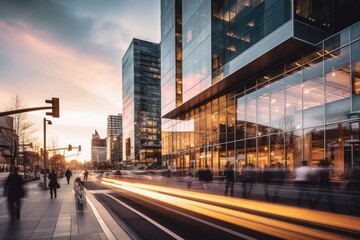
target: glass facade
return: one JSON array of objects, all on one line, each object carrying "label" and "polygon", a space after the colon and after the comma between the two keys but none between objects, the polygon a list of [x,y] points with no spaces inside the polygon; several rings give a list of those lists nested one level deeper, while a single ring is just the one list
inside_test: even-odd
[{"label": "glass facade", "polygon": [[183,31],[182,42],[183,57],[182,62],[183,62],[182,69],[183,100],[184,102],[190,99],[200,92],[211,86],[211,1],[203,0],[182,0],[183,8],[183,12],[184,12],[182,20]]},{"label": "glass facade", "polygon": [[292,176],[294,168],[300,166],[302,161],[307,161],[309,165],[317,165],[325,158],[334,168],[334,178],[343,179],[347,177],[348,171],[356,162],[360,162],[359,142],[360,88],[360,22],[317,44],[285,61],[275,63],[265,72],[258,73],[245,81],[241,81],[235,88],[224,91],[222,95],[213,97],[183,112],[173,119],[163,119],[162,134],[163,165],[186,171],[195,171],[208,165],[212,170],[215,177],[220,176],[228,162],[233,163],[237,171],[241,171],[241,166],[251,163],[260,168],[278,163],[286,169],[288,178]]},{"label": "glass facade", "polygon": [[223,78],[224,65],[249,48],[291,19],[291,0],[285,0],[260,1],[256,0],[237,1],[231,0],[213,0],[212,3],[212,51],[212,64],[213,84]]},{"label": "glass facade", "polygon": [[120,114],[116,115],[109,115],[107,119],[107,124],[106,151],[106,157],[107,161],[113,163],[118,164],[122,161],[123,153],[122,148],[123,150],[122,141],[122,116],[123,115]]},{"label": "glass facade", "polygon": [[158,44],[137,39],[133,39],[131,44],[123,58],[123,150],[123,160],[138,163],[145,163],[160,162],[161,158],[161,132],[160,103],[161,99],[160,86],[160,45]]}]

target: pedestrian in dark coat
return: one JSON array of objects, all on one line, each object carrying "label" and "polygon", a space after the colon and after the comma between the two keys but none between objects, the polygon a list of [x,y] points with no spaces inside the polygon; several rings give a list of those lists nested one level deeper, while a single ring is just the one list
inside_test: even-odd
[{"label": "pedestrian in dark coat", "polygon": [[88,173],[87,169],[85,169],[84,176],[84,182],[87,182],[89,171]]},{"label": "pedestrian in dark coat", "polygon": [[72,175],[72,173],[68,167],[66,171],[65,170],[65,175],[67,180],[67,184],[69,184],[70,179]]},{"label": "pedestrian in dark coat", "polygon": [[8,177],[5,183],[4,188],[4,195],[7,195],[8,206],[8,210],[11,217],[11,221],[13,222],[15,218],[20,219],[21,203],[21,198],[23,198],[25,194],[24,195],[24,190],[22,177],[18,175],[17,168],[13,167],[11,167],[9,176]]},{"label": "pedestrian in dark coat", "polygon": [[320,162],[320,166],[317,170],[317,179],[318,187],[316,192],[315,193],[315,197],[317,197],[314,201],[314,207],[315,209],[320,202],[323,196],[326,196],[328,205],[329,211],[333,212],[337,211],[335,209],[335,202],[334,197],[332,192],[332,188],[330,180],[330,169],[326,160],[321,160]]},{"label": "pedestrian in dark coat", "polygon": [[257,173],[255,168],[253,164],[251,162],[247,167],[248,180],[247,193],[247,197],[250,198],[252,192],[253,184],[255,184],[256,183]]},{"label": "pedestrian in dark coat", "polygon": [[265,196],[267,200],[270,200],[269,190],[268,186],[269,188],[269,184],[271,177],[271,173],[269,167],[266,165],[265,164],[263,171],[263,175],[262,173],[264,188]]},{"label": "pedestrian in dark coat", "polygon": [[241,172],[241,176],[239,177],[241,177],[242,189],[242,194],[244,198],[248,198],[248,197],[247,193],[248,195],[247,189],[249,180],[248,167],[247,165],[243,165],[242,168]]},{"label": "pedestrian in dark coat", "polygon": [[53,169],[51,173],[50,173],[48,178],[50,179],[50,180],[48,185],[50,189],[51,200],[53,197],[53,195],[56,199],[57,197],[57,191],[58,183],[58,179],[57,175]]},{"label": "pedestrian in dark coat", "polygon": [[235,167],[232,165],[228,165],[225,171],[225,181],[226,179],[225,188],[225,194],[223,195],[227,196],[228,189],[230,188],[230,193],[232,197],[233,195],[234,189],[235,173],[233,168]]},{"label": "pedestrian in dark coat", "polygon": [[205,191],[208,187],[208,183],[212,182],[213,179],[211,170],[207,167],[209,166],[206,166],[204,171],[203,174],[204,181],[203,184],[203,189],[205,189]]}]

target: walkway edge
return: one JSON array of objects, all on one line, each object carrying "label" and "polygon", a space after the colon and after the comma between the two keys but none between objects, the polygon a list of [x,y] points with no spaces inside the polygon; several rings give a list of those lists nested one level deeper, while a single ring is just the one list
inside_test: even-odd
[{"label": "walkway edge", "polygon": [[87,202],[90,206],[96,218],[104,232],[106,236],[109,240],[132,240],[132,238],[127,234],[125,230],[121,228],[118,224],[112,217],[110,214],[103,206],[93,195],[89,190],[85,189],[84,189],[86,194]]}]

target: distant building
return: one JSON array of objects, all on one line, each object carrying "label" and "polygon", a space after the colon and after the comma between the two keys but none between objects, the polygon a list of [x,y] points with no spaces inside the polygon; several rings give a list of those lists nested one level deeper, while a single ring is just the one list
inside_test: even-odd
[{"label": "distant building", "polygon": [[91,147],[91,158],[92,162],[94,162],[101,163],[106,162],[106,139],[101,139],[97,131],[95,129],[95,134],[92,134]]},{"label": "distant building", "polygon": [[107,130],[106,147],[107,149],[106,154],[106,158],[107,162],[114,163],[120,163],[122,160],[122,116],[123,115],[120,114],[116,115],[109,115],[107,119]]},{"label": "distant building", "polygon": [[133,39],[122,60],[122,64],[123,82],[122,86],[123,100],[123,161],[137,162],[147,164],[161,161],[161,124],[160,109],[161,105],[160,82],[160,44],[149,42],[137,39]]},{"label": "distant building", "polygon": [[0,168],[3,168],[8,167],[9,163],[10,165],[11,157],[15,155],[15,152],[19,146],[18,136],[15,133],[14,127],[13,124],[13,118],[9,116],[3,116],[5,117],[0,117]]}]

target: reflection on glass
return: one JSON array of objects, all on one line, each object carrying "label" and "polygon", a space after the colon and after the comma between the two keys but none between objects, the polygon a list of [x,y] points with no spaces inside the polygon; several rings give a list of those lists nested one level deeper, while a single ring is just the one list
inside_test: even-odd
[{"label": "reflection on glass", "polygon": [[302,87],[303,97],[303,111],[304,127],[307,127],[322,124],[324,123],[324,106],[323,108],[324,100],[324,92],[323,69],[323,63],[317,61],[306,65],[302,71],[303,77]]},{"label": "reflection on glass", "polygon": [[285,121],[285,128],[287,131],[291,131],[302,128],[302,94],[301,75],[301,71],[297,71],[285,77],[285,92],[286,96],[285,113],[286,116]]},{"label": "reflection on glass", "polygon": [[304,161],[307,161],[309,166],[319,166],[321,160],[323,160],[325,156],[324,145],[324,127],[315,127],[317,128],[312,128],[304,129],[304,141],[303,145],[304,157]]},{"label": "reflection on glass", "polygon": [[249,93],[245,94],[246,106],[246,136],[247,138],[252,137],[256,137],[256,129],[257,127],[256,120],[257,107],[256,94],[257,96],[256,92],[247,92]]}]

